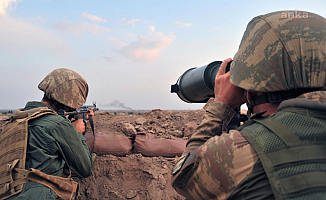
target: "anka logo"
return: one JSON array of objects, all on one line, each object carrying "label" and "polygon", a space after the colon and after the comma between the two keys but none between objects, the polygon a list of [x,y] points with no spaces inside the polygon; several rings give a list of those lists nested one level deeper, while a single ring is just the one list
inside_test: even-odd
[{"label": "anka logo", "polygon": [[295,11],[291,12],[290,11],[286,12],[282,12],[281,14],[281,18],[309,18],[309,14],[308,12],[304,12],[298,11],[296,8]]}]

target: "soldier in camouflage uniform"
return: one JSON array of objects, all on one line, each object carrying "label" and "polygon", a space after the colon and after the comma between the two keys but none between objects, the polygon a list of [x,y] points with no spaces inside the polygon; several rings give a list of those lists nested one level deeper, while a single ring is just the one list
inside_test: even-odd
[{"label": "soldier in camouflage uniform", "polygon": [[[230,72],[224,73],[226,66],[232,59],[226,59],[221,65],[215,80],[215,98],[211,98],[204,107],[206,111],[203,121],[194,131],[181,158],[172,171],[172,184],[176,191],[189,199],[326,199],[326,55],[326,19],[314,13],[297,11],[282,11],[270,13],[253,18],[248,25],[238,50],[231,65]],[[235,113],[233,109],[239,106],[247,101],[249,112],[254,113],[249,120],[237,129],[225,133],[226,127]],[[291,12],[299,12],[301,15],[290,15]]]},{"label": "soldier in camouflage uniform", "polygon": [[[62,177],[66,177],[65,173],[66,169],[73,171],[79,177],[87,177],[91,175],[93,167],[93,161],[92,156],[86,144],[86,139],[82,134],[86,128],[82,119],[78,119],[73,123],[63,116],[57,115],[58,109],[63,109],[66,111],[71,111],[80,108],[86,101],[88,93],[88,85],[85,79],[77,73],[71,70],[63,68],[60,68],[53,71],[44,78],[38,86],[40,90],[44,91],[44,96],[41,102],[28,102],[25,107],[18,112],[22,113],[26,113],[33,109],[44,107],[52,110],[55,114],[48,114],[28,121],[28,139],[26,159],[26,169],[36,169],[40,171],[42,180],[38,182],[30,181],[24,184],[21,193],[8,198],[16,200],[21,199],[60,199],[55,190],[50,189],[51,186],[47,185],[49,174],[54,178],[54,186],[59,187],[58,192],[60,189],[60,184]],[[67,199],[74,199],[74,194],[68,194]],[[94,116],[92,110],[88,116]],[[55,180],[55,177],[60,177],[59,181]]]}]

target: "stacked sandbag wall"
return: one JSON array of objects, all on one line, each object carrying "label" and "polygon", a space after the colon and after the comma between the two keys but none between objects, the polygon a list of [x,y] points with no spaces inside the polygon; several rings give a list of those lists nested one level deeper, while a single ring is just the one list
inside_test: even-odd
[{"label": "stacked sandbag wall", "polygon": [[186,146],[187,140],[180,138],[175,138],[171,139],[161,138],[156,137],[152,134],[144,131],[145,132],[139,132],[133,137],[129,137],[121,135],[103,134],[105,133],[98,132],[93,135],[89,133],[85,135],[86,140],[88,147],[99,155],[111,154],[117,156],[123,156],[134,153],[136,154],[140,153],[144,156],[154,157],[159,156],[166,157],[170,157],[181,156]]}]

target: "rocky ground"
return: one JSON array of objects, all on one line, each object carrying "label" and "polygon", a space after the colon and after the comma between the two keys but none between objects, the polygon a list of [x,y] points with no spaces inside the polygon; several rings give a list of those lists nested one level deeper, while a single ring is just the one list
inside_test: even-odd
[{"label": "rocky ground", "polygon": [[[78,200],[102,199],[119,200],[126,199],[143,200],[167,200],[171,199],[184,200],[185,198],[177,194],[171,186],[171,177],[170,173],[172,168],[178,159],[178,156],[172,157],[165,157],[161,156],[151,157],[136,153],[132,150],[126,155],[120,156],[109,154],[104,154],[97,157],[94,166],[93,174],[89,177],[81,180]],[[142,114],[122,115],[115,115],[104,111],[96,113],[94,120],[95,128],[95,132],[111,136],[125,136],[133,140],[138,132],[147,132],[154,135],[157,138],[169,139],[178,138],[188,139],[197,125],[201,122],[204,110],[184,111],[165,111],[157,109]],[[88,124],[86,132],[91,133],[90,127]],[[0,133],[2,128],[3,122],[0,127]]]},{"label": "rocky ground", "polygon": [[[141,154],[132,152],[128,155],[124,156],[102,155],[97,158],[95,163],[93,175],[81,181],[80,195],[79,200],[94,199],[115,199],[120,200],[124,199],[145,200],[167,200],[171,199],[184,200],[185,198],[177,194],[171,186],[171,177],[170,173],[172,168],[178,159],[178,157],[171,158],[159,156],[157,157],[146,157]],[[177,137],[187,140],[190,136],[197,125],[201,122],[204,110],[184,111],[164,111],[157,109],[138,115],[114,115],[107,112],[97,113],[94,119],[95,132],[100,132],[109,135],[124,135],[129,137],[133,137],[139,132],[147,131],[159,138],[170,138]],[[90,131],[88,126],[88,133]]]}]

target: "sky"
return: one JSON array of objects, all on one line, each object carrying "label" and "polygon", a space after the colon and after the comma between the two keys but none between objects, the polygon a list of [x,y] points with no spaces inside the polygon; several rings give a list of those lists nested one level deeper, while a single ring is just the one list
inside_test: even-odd
[{"label": "sky", "polygon": [[86,104],[91,104],[95,100],[99,109],[122,109],[145,110],[159,109],[164,110],[187,110],[202,109],[204,103],[187,103],[183,101],[174,93],[170,93],[170,88],[185,71],[191,68],[204,66],[214,61],[221,61],[227,58],[232,58],[236,53],[244,31],[249,21],[256,16],[280,10],[296,10],[309,11],[326,17],[326,1],[322,0],[273,0],[247,1],[241,0],[225,1],[217,0],[66,0],[0,0],[0,109],[16,109],[24,107],[27,101],[40,101],[44,93],[36,87],[46,75],[56,68],[66,68],[76,71],[87,80],[90,90]]}]

